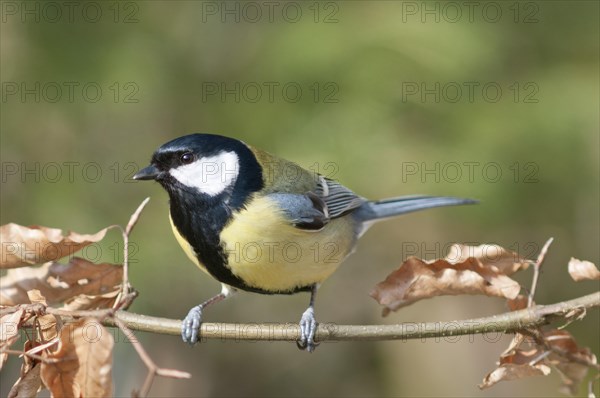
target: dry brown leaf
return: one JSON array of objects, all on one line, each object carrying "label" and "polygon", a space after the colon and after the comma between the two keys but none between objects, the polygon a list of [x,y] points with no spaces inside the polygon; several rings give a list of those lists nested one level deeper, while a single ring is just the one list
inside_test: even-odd
[{"label": "dry brown leaf", "polygon": [[8,395],[8,398],[14,398],[33,397],[37,396],[37,393],[41,387],[41,379],[40,374],[41,364],[37,363],[17,380],[11,389]]},{"label": "dry brown leaf", "polygon": [[577,282],[584,280],[600,280],[600,272],[596,266],[592,262],[579,260],[572,257],[568,264],[568,271],[573,280]]},{"label": "dry brown leaf", "polygon": [[[20,377],[11,389],[8,395],[10,397],[35,397],[37,391],[41,388],[40,367],[40,361],[27,355],[22,355],[23,360],[21,366]],[[33,340],[27,340],[24,345],[23,352],[27,352],[29,354],[33,354],[39,351],[43,346],[48,346],[48,344],[41,345],[37,342]]]},{"label": "dry brown leaf", "polygon": [[[40,360],[30,357],[26,355],[22,355],[23,361],[21,367],[21,371],[20,376],[22,377],[34,367]],[[41,346],[48,346],[48,343],[44,344],[40,344],[38,341],[27,339],[24,344],[23,351],[28,353],[33,354],[40,351],[37,349]]]},{"label": "dry brown leaf", "polygon": [[36,289],[34,289],[27,291],[28,300],[33,304],[41,304],[45,306],[47,306],[47,302],[45,297],[42,295],[40,291]]},{"label": "dry brown leaf", "polygon": [[475,258],[480,261],[483,266],[488,267],[496,267],[499,272],[506,275],[510,275],[522,269],[526,269],[533,261],[520,257],[518,253],[507,250],[498,245],[492,244],[484,244],[477,246],[471,246],[460,244],[453,244],[450,248],[445,260],[453,264],[464,262],[469,258]]},{"label": "dry brown leaf", "polygon": [[114,344],[112,335],[96,319],[86,318],[63,327],[60,333],[60,340],[57,350],[50,354],[44,352],[43,356],[47,359],[59,359],[60,361],[53,363],[43,362],[41,369],[41,376],[42,380],[53,396],[98,397],[107,397],[112,395],[112,382],[111,378],[112,364],[112,351]]},{"label": "dry brown leaf", "polygon": [[577,395],[582,381],[584,380],[587,375],[589,367],[575,362],[564,361],[560,356],[552,353],[549,357],[549,362],[553,364],[558,372],[561,376],[562,383],[559,391],[564,394]]},{"label": "dry brown leaf", "polygon": [[479,386],[480,389],[486,389],[496,384],[501,381],[509,381],[533,376],[546,375],[550,374],[551,370],[548,366],[541,361],[543,352],[537,349],[534,349],[529,351],[515,350],[513,354],[501,358],[500,363],[498,367],[487,375]]},{"label": "dry brown leaf", "polygon": [[21,319],[24,313],[24,309],[20,308],[14,312],[10,314],[5,315],[0,318],[0,343],[7,341],[13,337],[18,335],[19,328],[21,323]]},{"label": "dry brown leaf", "polygon": [[572,395],[576,394],[579,386],[586,377],[590,367],[595,367],[597,360],[588,348],[580,348],[570,333],[566,331],[557,329],[552,329],[540,333],[545,343],[536,343],[533,349],[527,351],[517,348],[527,339],[521,334],[517,333],[506,350],[500,357],[500,366],[492,372],[486,376],[480,388],[488,388],[500,381],[505,381],[537,375],[546,375],[550,373],[549,366],[553,366],[561,376],[562,380],[561,392]]},{"label": "dry brown leaf", "polygon": [[[7,349],[9,349],[19,338],[19,336],[13,336],[5,341],[1,341],[0,344],[0,350]],[[0,372],[2,369],[4,364],[7,360],[9,355],[5,352],[1,352],[0,355]]]},{"label": "dry brown leaf", "polygon": [[[39,332],[41,334],[40,339],[43,343],[49,341],[55,338],[58,334],[58,330],[61,325],[60,317],[50,314],[44,314],[35,318],[38,326]],[[40,304],[44,306],[48,305],[46,300],[39,290],[34,289],[27,292],[28,297],[32,304]]]},{"label": "dry brown leaf", "polygon": [[27,227],[12,223],[0,226],[0,268],[14,268],[54,261],[73,254],[88,245],[102,240],[110,227],[105,228],[94,234],[80,234],[70,231],[65,237],[61,229],[36,226]]},{"label": "dry brown leaf", "polygon": [[[5,315],[0,318],[0,349],[7,349],[17,341],[19,337],[19,329],[24,311],[23,309],[19,309],[13,313]],[[8,357],[7,353],[0,353],[0,370],[1,370]]]},{"label": "dry brown leaf", "polygon": [[586,356],[587,349],[581,349],[577,344],[574,338],[568,331],[556,329],[552,329],[544,332],[543,336],[546,342],[552,347],[571,354],[577,355],[581,354]]},{"label": "dry brown leaf", "polygon": [[468,258],[462,262],[453,264],[445,260],[440,259],[432,262],[426,262],[415,257],[409,257],[397,270],[393,272],[382,282],[375,286],[370,295],[386,307],[383,312],[384,317],[390,312],[411,304],[422,299],[443,295],[459,295],[463,294],[497,296],[511,299],[516,298],[520,290],[519,284],[493,267],[487,267],[483,265],[475,258]]},{"label": "dry brown leaf", "polygon": [[533,366],[526,364],[505,364],[500,366],[485,377],[482,383],[477,386],[481,389],[489,388],[501,381],[509,381],[534,376],[545,376],[550,374],[551,370],[546,364],[541,363]]},{"label": "dry brown leaf", "polygon": [[500,356],[501,360],[508,357],[514,356],[517,352],[522,343],[526,341],[526,336],[520,333],[516,333],[513,337],[507,348]]},{"label": "dry brown leaf", "polygon": [[62,309],[70,311],[96,309],[112,308],[121,291],[116,287],[115,290],[101,295],[89,295],[81,294],[66,301]]},{"label": "dry brown leaf", "polygon": [[[119,289],[122,281],[123,273],[122,266],[108,263],[95,264],[82,258],[74,257],[68,264],[54,263],[47,263],[39,267],[18,268],[9,270],[5,277],[0,278],[0,304],[10,306],[29,302],[27,291],[38,289],[46,299],[49,305],[54,305],[68,300],[72,301],[77,295],[101,296]],[[94,307],[79,307],[79,309],[94,309]],[[99,301],[91,300],[91,305]]]},{"label": "dry brown leaf", "polygon": [[581,348],[577,344],[573,336],[568,332],[564,330],[553,329],[544,333],[544,339],[549,346],[555,351],[550,354],[547,361],[556,368],[561,375],[563,383],[561,387],[561,392],[572,395],[577,394],[580,385],[587,375],[589,367],[582,363],[596,364],[597,360],[594,354],[586,347]]},{"label": "dry brown leaf", "polygon": [[[9,349],[19,338],[19,330],[24,312],[21,308],[14,312],[0,317],[0,349]],[[0,370],[1,370],[9,355],[5,353],[0,353]]]}]

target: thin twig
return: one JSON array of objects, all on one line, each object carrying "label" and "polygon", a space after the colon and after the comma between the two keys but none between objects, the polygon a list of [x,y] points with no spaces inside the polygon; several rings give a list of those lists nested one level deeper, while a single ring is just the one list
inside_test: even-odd
[{"label": "thin twig", "polygon": [[40,355],[34,354],[28,352],[16,350],[8,349],[0,349],[0,353],[5,353],[11,355],[17,355],[21,356],[22,355],[42,362],[49,363],[56,363],[61,361],[63,359],[53,358],[46,358]]},{"label": "thin twig", "polygon": [[189,379],[192,375],[187,372],[185,372],[174,369],[163,368],[160,368],[156,369],[156,374],[160,376],[173,378],[182,379]]},{"label": "thin twig", "polygon": [[129,255],[128,251],[129,247],[129,237],[133,229],[137,223],[141,214],[141,213],[149,201],[151,197],[146,197],[131,216],[125,228],[118,226],[121,230],[122,234],[124,247],[123,252],[123,274],[122,287],[113,307],[113,309],[127,308],[131,303],[135,297],[130,297],[130,292],[131,286],[129,282]]},{"label": "thin twig", "polygon": [[593,389],[593,384],[599,380],[600,380],[600,373],[598,373],[595,378],[589,381],[588,384],[588,398],[594,398],[595,396]]},{"label": "thin twig", "polygon": [[553,241],[553,239],[551,236],[546,242],[540,252],[536,261],[534,265],[534,271],[530,292],[528,298],[528,307],[531,307],[533,304],[533,300],[537,286],[539,275],[540,269],[546,255],[549,247]]},{"label": "thin twig", "polygon": [[152,360],[137,339],[132,338],[133,332],[122,322],[118,319],[114,317],[115,323],[124,334],[131,343],[138,354],[140,358],[144,363],[148,369],[148,373],[145,380],[143,385],[138,394],[140,396],[145,397],[148,393],[156,373],[157,366]]},{"label": "thin twig", "polygon": [[[123,310],[127,309],[131,305],[135,298],[137,298],[139,294],[135,289],[133,289],[126,295],[121,295],[120,293],[117,301],[116,301],[114,307],[113,305],[113,310]],[[130,285],[130,289],[132,289],[132,288]]]},{"label": "thin twig", "polygon": [[136,395],[144,397],[147,396],[155,376],[157,375],[161,376],[181,379],[186,378],[192,378],[189,373],[176,370],[159,368],[149,356],[139,341],[133,337],[133,332],[128,328],[124,322],[115,317],[114,320],[116,326],[123,332],[138,354],[140,358],[144,363],[148,369],[148,373],[141,389]]},{"label": "thin twig", "polygon": [[42,344],[36,346],[28,350],[27,352],[31,354],[35,354],[41,351],[43,351],[52,346],[58,343],[60,339],[58,335],[56,337]]},{"label": "thin twig", "polygon": [[112,309],[115,310],[120,304],[123,298],[128,295],[130,284],[129,286],[128,269],[128,238],[124,228],[119,225],[115,225],[121,232],[122,237],[124,246],[123,259],[123,274],[120,291],[113,305]]},{"label": "thin twig", "polygon": [[540,361],[548,356],[551,353],[548,351],[544,351],[535,358],[528,363],[529,366],[533,366]]},{"label": "thin twig", "polygon": [[151,197],[147,197],[138,207],[136,210],[132,215],[125,229],[125,233],[128,237],[130,235],[132,230],[137,223],[140,215],[143,210],[149,201]]}]

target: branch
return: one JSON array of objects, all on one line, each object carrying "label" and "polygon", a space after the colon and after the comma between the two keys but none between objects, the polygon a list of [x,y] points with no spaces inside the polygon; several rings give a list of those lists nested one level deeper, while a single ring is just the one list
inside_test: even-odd
[{"label": "branch", "polygon": [[[504,333],[515,332],[561,320],[570,320],[572,314],[582,312],[577,310],[600,307],[600,291],[582,297],[549,305],[538,305],[525,309],[482,318],[444,322],[417,323],[409,322],[392,325],[339,325],[332,323],[322,323],[318,325],[316,337],[317,341],[373,341],[443,337],[499,332]],[[203,323],[201,327],[201,339],[268,341],[297,341],[300,335],[298,323],[274,324],[257,323],[253,324],[219,323]],[[153,317],[118,310],[113,316],[133,330],[180,336],[181,321],[172,319]],[[102,322],[107,326],[117,327],[116,319],[107,318]]]}]

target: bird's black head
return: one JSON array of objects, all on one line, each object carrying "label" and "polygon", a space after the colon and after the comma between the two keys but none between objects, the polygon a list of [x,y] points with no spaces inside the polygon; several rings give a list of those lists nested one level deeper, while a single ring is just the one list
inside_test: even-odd
[{"label": "bird's black head", "polygon": [[224,202],[234,209],[241,208],[251,194],[263,188],[262,169],[252,151],[241,141],[227,137],[210,134],[193,134],[177,138],[168,142],[157,149],[153,155],[149,166],[139,171],[133,178],[137,180],[156,180],[166,189],[172,199],[183,195],[187,196],[192,195],[202,199],[208,203]]}]

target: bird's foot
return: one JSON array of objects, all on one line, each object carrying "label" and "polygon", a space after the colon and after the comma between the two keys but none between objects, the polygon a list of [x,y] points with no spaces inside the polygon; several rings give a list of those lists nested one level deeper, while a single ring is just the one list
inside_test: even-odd
[{"label": "bird's foot", "polygon": [[315,318],[314,311],[313,307],[309,307],[303,314],[299,323],[300,327],[300,339],[296,342],[299,349],[308,351],[309,352],[313,352],[318,344],[314,340],[317,326],[317,322]]},{"label": "bird's foot", "polygon": [[199,339],[199,333],[200,327],[202,320],[202,315],[203,305],[199,305],[192,308],[189,312],[185,318],[182,323],[181,335],[184,342],[189,344],[193,346],[193,345],[197,343]]}]

